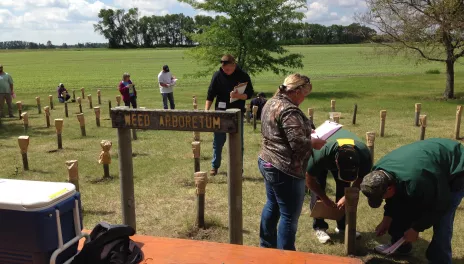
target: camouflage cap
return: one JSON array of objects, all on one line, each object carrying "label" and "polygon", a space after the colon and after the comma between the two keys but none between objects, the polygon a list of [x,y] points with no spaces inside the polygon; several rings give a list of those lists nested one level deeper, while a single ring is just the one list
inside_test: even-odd
[{"label": "camouflage cap", "polygon": [[369,206],[373,208],[378,208],[382,204],[383,198],[386,192],[388,187],[392,182],[392,176],[382,170],[374,170],[365,176],[360,186],[362,192],[368,199]]}]

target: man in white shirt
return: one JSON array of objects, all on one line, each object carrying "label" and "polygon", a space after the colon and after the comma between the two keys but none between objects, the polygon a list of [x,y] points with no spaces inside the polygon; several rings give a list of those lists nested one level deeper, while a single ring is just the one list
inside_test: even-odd
[{"label": "man in white shirt", "polygon": [[174,99],[173,94],[173,88],[175,84],[174,78],[170,72],[168,65],[164,65],[163,70],[159,73],[158,78],[159,85],[161,94],[163,99],[163,105],[164,109],[168,109],[168,105],[167,102],[169,99],[170,107],[171,109],[175,109]]}]

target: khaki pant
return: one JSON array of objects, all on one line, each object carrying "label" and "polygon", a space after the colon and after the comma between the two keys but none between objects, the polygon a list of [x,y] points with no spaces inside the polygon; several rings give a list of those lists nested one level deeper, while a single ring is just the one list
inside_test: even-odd
[{"label": "khaki pant", "polygon": [[12,99],[12,98],[11,94],[7,93],[0,93],[0,116],[3,117],[4,117],[3,111],[4,107],[4,103],[5,99],[8,106],[8,112],[9,116],[13,116]]}]

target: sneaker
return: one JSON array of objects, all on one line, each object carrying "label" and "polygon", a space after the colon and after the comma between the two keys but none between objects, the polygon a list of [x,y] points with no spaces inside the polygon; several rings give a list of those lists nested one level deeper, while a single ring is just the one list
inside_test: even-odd
[{"label": "sneaker", "polygon": [[[411,254],[412,250],[412,245],[410,244],[404,244],[398,248],[393,254],[401,256],[407,256]],[[385,250],[389,248],[392,244],[382,244],[380,245],[375,247],[374,250],[376,253],[384,255],[386,254],[382,253]]]},{"label": "sneaker", "polygon": [[212,176],[216,176],[218,172],[218,169],[212,168],[209,173],[211,177]]},{"label": "sneaker", "polygon": [[[338,234],[344,234],[345,232],[345,230],[341,229],[343,230],[338,229],[338,227],[335,228],[335,233]],[[360,233],[356,231],[356,239],[357,239],[361,238],[361,234]]]},{"label": "sneaker", "polygon": [[331,240],[330,236],[327,234],[325,229],[317,229],[315,233],[316,233],[316,236],[320,243],[325,244],[329,241]]}]

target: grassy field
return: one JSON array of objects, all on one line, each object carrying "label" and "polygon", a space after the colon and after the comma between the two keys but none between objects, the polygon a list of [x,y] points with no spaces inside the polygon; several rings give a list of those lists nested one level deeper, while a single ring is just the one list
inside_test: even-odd
[{"label": "grassy field", "polygon": [[[162,108],[162,101],[155,80],[163,64],[169,64],[172,72],[180,79],[175,89],[176,109],[192,109],[192,95],[196,95],[202,108],[210,78],[183,78],[185,74],[193,74],[199,65],[184,56],[183,49],[161,50],[134,50],[118,51],[96,50],[44,51],[14,51],[0,52],[0,61],[15,80],[16,101],[21,100],[30,116],[29,171],[22,171],[21,157],[16,138],[23,134],[22,122],[16,119],[6,119],[0,130],[0,177],[53,181],[67,180],[66,160],[75,159],[79,161],[80,185],[84,210],[84,227],[91,229],[98,221],[121,222],[116,129],[111,128],[108,113],[108,99],[115,105],[116,87],[123,72],[128,71],[137,87],[139,107]],[[290,48],[295,52],[303,53],[305,69],[297,70],[312,77],[314,91],[300,107],[305,111],[309,107],[315,108],[316,125],[327,119],[331,100],[336,98],[336,109],[344,114],[340,122],[364,139],[367,131],[379,131],[379,110],[387,109],[386,134],[384,138],[377,137],[375,154],[376,160],[399,146],[418,140],[420,131],[413,124],[415,103],[422,103],[422,113],[427,114],[428,122],[426,137],[453,137],[456,105],[464,103],[464,66],[458,63],[456,67],[456,89],[458,99],[446,101],[440,99],[445,84],[444,65],[433,63],[416,64],[407,59],[375,55],[369,46],[314,46]],[[208,230],[193,229],[195,214],[195,194],[191,145],[192,132],[140,131],[133,147],[136,202],[138,233],[159,236],[199,239],[222,242],[228,242],[227,179],[225,175],[227,168],[226,147],[219,175],[209,179],[206,196],[206,218]],[[263,181],[257,167],[257,157],[261,141],[259,129],[254,132],[251,125],[245,125],[245,154],[243,196],[244,244],[259,246],[259,221],[265,197]],[[424,263],[425,248],[433,232],[427,230],[416,244],[413,257],[396,260],[375,255],[371,249],[378,243],[387,241],[387,237],[377,239],[372,232],[382,216],[382,209],[369,209],[365,197],[361,195],[358,213],[358,230],[364,235],[359,244],[360,257],[368,263]],[[79,110],[76,104],[70,104],[70,117],[65,119],[63,105],[57,102],[55,88],[61,82],[70,90],[76,90],[76,96],[80,96],[80,88],[85,86],[86,94],[92,94],[96,105],[96,89],[102,90],[102,127],[96,128],[93,112],[84,100],[83,106],[86,119],[87,137],[82,138],[75,113]],[[334,245],[320,245],[314,237],[309,216],[309,196],[307,196],[299,224],[296,243],[298,251],[338,255],[343,254],[343,237],[334,235]],[[55,110],[51,110],[51,118],[64,118],[63,150],[56,151],[55,128],[46,128],[44,115],[37,115],[35,96],[41,96],[43,106],[47,105],[49,93],[55,97]],[[462,204],[456,215],[453,243],[453,257],[457,263],[464,263],[464,208]],[[115,180],[96,183],[103,175],[103,167],[97,163],[101,148],[98,143],[104,139],[113,141],[111,173]],[[265,73],[252,78],[256,93],[262,91],[270,96],[285,77]],[[202,170],[209,170],[212,156],[212,134],[202,133]],[[350,123],[354,103],[358,104],[358,120],[356,126]],[[334,195],[334,183],[329,179],[328,194]],[[426,70],[440,70],[442,74],[425,74]],[[334,233],[335,223],[330,220],[329,233]]]}]

